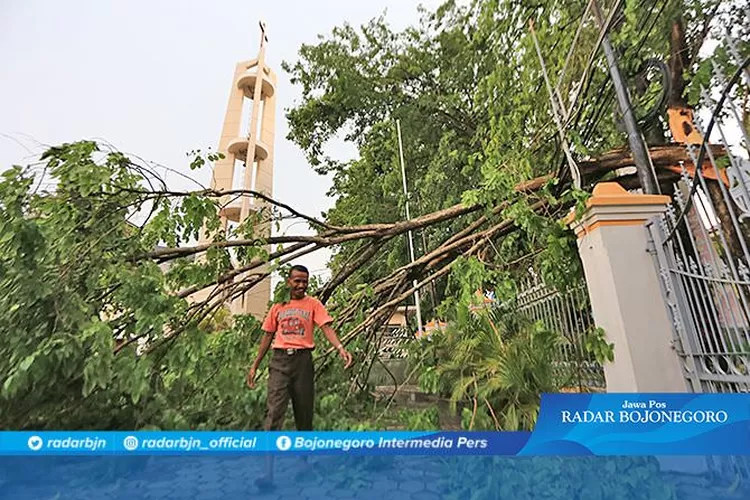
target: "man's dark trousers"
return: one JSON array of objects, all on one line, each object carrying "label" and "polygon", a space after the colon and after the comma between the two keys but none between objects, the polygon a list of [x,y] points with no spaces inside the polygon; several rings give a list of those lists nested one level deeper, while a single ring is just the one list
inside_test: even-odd
[{"label": "man's dark trousers", "polygon": [[282,426],[290,397],[292,401],[296,427],[298,431],[312,431],[314,404],[314,371],[312,357],[312,349],[298,349],[294,350],[280,349],[273,349],[273,353],[269,366],[269,373],[267,409],[267,414],[264,428],[271,431],[280,430]]}]

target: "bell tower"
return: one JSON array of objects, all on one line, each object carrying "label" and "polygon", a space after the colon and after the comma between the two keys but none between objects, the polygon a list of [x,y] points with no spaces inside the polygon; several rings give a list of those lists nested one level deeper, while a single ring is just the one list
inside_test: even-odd
[{"label": "bell tower", "polygon": [[[236,65],[222,131],[219,142],[218,150],[225,158],[215,161],[210,187],[216,191],[251,190],[273,197],[273,157],[275,126],[276,90],[277,75],[264,63],[267,38],[265,23],[260,22],[261,35],[260,46],[257,58],[240,62]],[[268,204],[259,199],[248,196],[228,195],[222,198],[220,216],[222,231],[228,232],[244,222],[253,223],[255,237],[268,237],[271,230],[267,215]],[[251,314],[262,320],[271,297],[271,282],[269,277],[227,304],[233,314]],[[264,272],[266,268],[255,268],[252,273]],[[234,281],[242,280],[242,276],[238,276]],[[243,124],[250,124],[244,131]],[[200,295],[209,295],[204,291]]]}]

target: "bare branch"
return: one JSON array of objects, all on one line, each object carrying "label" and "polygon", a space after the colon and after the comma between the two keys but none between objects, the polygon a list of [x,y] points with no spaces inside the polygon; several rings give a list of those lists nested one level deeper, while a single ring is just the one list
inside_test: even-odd
[{"label": "bare branch", "polygon": [[365,250],[360,249],[360,253],[357,254],[355,259],[343,267],[321,290],[318,298],[325,304],[338,286],[339,286],[374,256],[389,239],[384,239],[376,240],[369,244]]},{"label": "bare branch", "polygon": [[[309,243],[299,243],[270,254],[267,259],[257,259],[244,266],[239,267],[225,273],[218,277],[210,286],[215,284],[219,285],[231,280],[235,277],[261,266],[272,260],[282,257],[298,250],[309,246]],[[187,297],[207,287],[197,285],[181,291],[176,296],[183,298]],[[317,250],[317,246],[307,250],[303,253],[296,254],[291,258],[297,258],[307,253]]]},{"label": "bare branch", "polygon": [[247,195],[261,199],[275,206],[286,210],[295,216],[303,219],[314,225],[331,230],[339,230],[340,228],[328,224],[313,217],[304,214],[294,209],[287,204],[274,199],[260,192],[252,190],[224,190],[220,191],[209,189],[194,191],[172,191],[168,190],[152,191],[137,190],[128,188],[121,188],[123,191],[136,193],[151,196],[181,197],[198,196],[210,197],[241,196]]}]

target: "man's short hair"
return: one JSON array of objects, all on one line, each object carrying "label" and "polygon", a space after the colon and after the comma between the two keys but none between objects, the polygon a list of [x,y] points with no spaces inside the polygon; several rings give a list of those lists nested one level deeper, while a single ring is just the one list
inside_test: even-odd
[{"label": "man's short hair", "polygon": [[309,277],[309,272],[307,268],[305,266],[301,265],[295,265],[290,268],[288,275],[288,277],[292,277],[291,276],[294,271],[302,272],[308,275]]}]

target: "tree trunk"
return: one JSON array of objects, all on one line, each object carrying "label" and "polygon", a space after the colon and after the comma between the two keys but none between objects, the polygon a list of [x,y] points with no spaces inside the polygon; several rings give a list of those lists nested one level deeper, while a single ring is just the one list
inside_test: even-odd
[{"label": "tree trunk", "polygon": [[[693,47],[692,51],[688,47],[682,14],[673,21],[670,37],[670,57],[668,62],[671,78],[671,90],[668,102],[669,107],[686,108],[688,104],[684,97],[686,87],[684,77],[684,71],[692,66],[691,54],[697,54],[699,47]],[[750,240],[750,227],[747,223],[740,224],[740,234],[736,229],[730,216],[730,208],[727,204],[732,204],[732,208],[738,217],[740,213],[739,208],[733,200],[725,200],[717,181],[706,179],[708,190],[707,194],[711,201],[715,212],[721,223],[722,231],[732,254],[735,259],[743,256],[740,237],[746,241]]]},{"label": "tree trunk", "polygon": [[684,73],[686,68],[690,68],[690,51],[688,50],[682,14],[673,21],[670,37],[670,54],[668,65],[670,70],[671,84],[671,91],[667,102],[669,107],[687,107],[687,103],[684,97],[685,86]]}]

